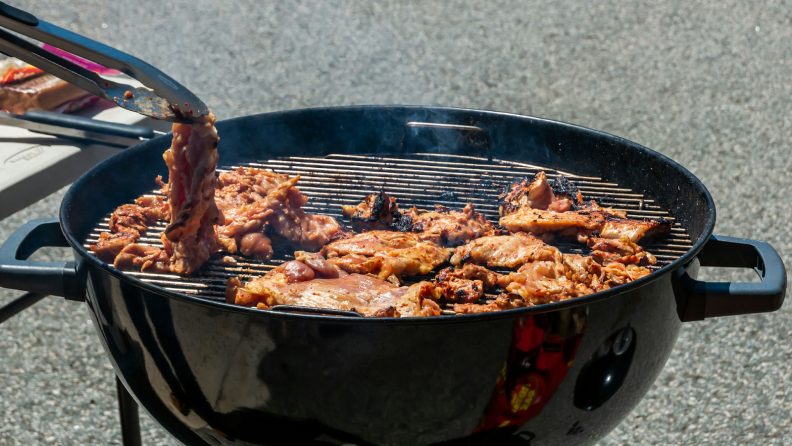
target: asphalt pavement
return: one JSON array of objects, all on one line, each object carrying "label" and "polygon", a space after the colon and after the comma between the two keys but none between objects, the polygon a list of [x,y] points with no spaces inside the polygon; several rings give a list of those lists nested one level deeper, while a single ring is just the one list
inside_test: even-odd
[{"label": "asphalt pavement", "polygon": [[[520,113],[566,121],[620,135],[672,157],[705,182],[715,200],[718,213],[717,234],[768,240],[792,267],[791,207],[792,91],[792,4],[784,1],[477,1],[380,1],[376,2],[298,1],[285,2],[184,0],[165,2],[150,0],[7,0],[49,21],[136,55],[186,84],[223,119],[254,113],[318,106],[361,104],[416,104],[458,106]],[[669,364],[642,403],[601,445],[702,445],[792,445],[792,303],[773,314],[717,319],[685,324]],[[0,445],[59,444],[65,445],[120,444],[113,374],[83,306],[50,297],[0,327]],[[63,190],[0,223],[2,240],[27,220],[55,216]],[[144,444],[177,444],[165,431],[144,415],[142,421]],[[747,274],[707,271],[707,279],[747,278]],[[0,306],[21,293],[2,291]],[[54,251],[51,258],[66,258],[66,252]]]}]

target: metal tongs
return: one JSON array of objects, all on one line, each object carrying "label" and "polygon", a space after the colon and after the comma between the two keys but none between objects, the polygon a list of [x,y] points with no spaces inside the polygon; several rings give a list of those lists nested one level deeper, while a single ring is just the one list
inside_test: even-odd
[{"label": "metal tongs", "polygon": [[190,91],[160,70],[128,54],[41,20],[29,13],[0,2],[0,28],[4,28],[53,46],[109,68],[116,69],[142,83],[145,87],[137,87],[117,81],[106,79],[91,71],[46,50],[27,40],[0,29],[0,52],[20,59],[80,88],[114,103],[121,107],[153,118],[176,122],[188,122],[209,112],[207,106]]}]

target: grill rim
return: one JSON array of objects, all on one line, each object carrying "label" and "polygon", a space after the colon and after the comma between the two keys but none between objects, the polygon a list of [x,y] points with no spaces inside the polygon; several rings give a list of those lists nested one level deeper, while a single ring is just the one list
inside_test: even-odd
[{"label": "grill rim", "polygon": [[102,161],[79,178],[69,189],[63,199],[59,213],[60,226],[69,245],[84,261],[129,284],[161,296],[207,307],[246,314],[250,316],[291,320],[312,320],[343,323],[402,324],[439,324],[457,321],[479,321],[505,319],[543,313],[592,303],[626,293],[663,278],[694,259],[702,249],[713,233],[716,217],[714,200],[704,184],[688,170],[673,160],[653,150],[619,136],[573,124],[548,119],[510,113],[474,109],[447,107],[367,105],[363,106],[323,107],[282,111],[252,115],[220,121],[216,124],[220,134],[224,127],[263,117],[273,119],[302,113],[339,111],[365,113],[373,111],[380,112],[396,109],[423,112],[484,114],[496,119],[513,118],[549,124],[570,130],[591,134],[625,146],[649,156],[679,172],[695,186],[703,197],[706,205],[707,213],[702,233],[690,249],[673,262],[645,277],[618,287],[586,296],[542,305],[487,313],[446,315],[418,318],[364,318],[347,316],[302,314],[266,311],[215,301],[167,290],[159,286],[145,282],[114,268],[88,253],[72,230],[70,211],[72,201],[89,186],[89,182],[110,166],[118,165],[155,145],[169,146],[172,133],[155,138],[124,150]]}]

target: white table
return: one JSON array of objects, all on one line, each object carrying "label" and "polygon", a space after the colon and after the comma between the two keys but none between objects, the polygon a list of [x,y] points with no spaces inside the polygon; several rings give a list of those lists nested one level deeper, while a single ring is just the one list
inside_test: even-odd
[{"label": "white table", "polygon": [[[63,187],[73,182],[89,169],[101,161],[122,149],[96,144],[82,143],[36,133],[16,127],[0,126],[0,219],[3,219],[24,208],[42,199]],[[76,114],[99,120],[144,126],[166,132],[170,131],[171,123],[164,121],[157,121],[114,106],[108,102],[101,102]]]}]

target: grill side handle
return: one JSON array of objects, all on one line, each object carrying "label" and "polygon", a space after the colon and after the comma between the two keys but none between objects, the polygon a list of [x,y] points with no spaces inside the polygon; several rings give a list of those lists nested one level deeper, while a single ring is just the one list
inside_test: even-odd
[{"label": "grill side handle", "polygon": [[762,282],[710,282],[695,280],[688,275],[687,268],[680,268],[675,272],[674,285],[680,319],[684,322],[702,320],[707,318],[777,311],[783,303],[786,291],[786,275],[784,263],[776,251],[768,242],[712,235],[697,258],[700,266],[754,269],[761,276]]},{"label": "grill side handle", "polygon": [[12,234],[0,248],[0,287],[21,290],[44,295],[51,295],[64,297],[70,300],[83,301],[84,296],[79,283],[75,262],[56,262],[26,261],[32,254],[42,247],[69,247],[66,239],[62,232],[57,218],[31,220]]}]

